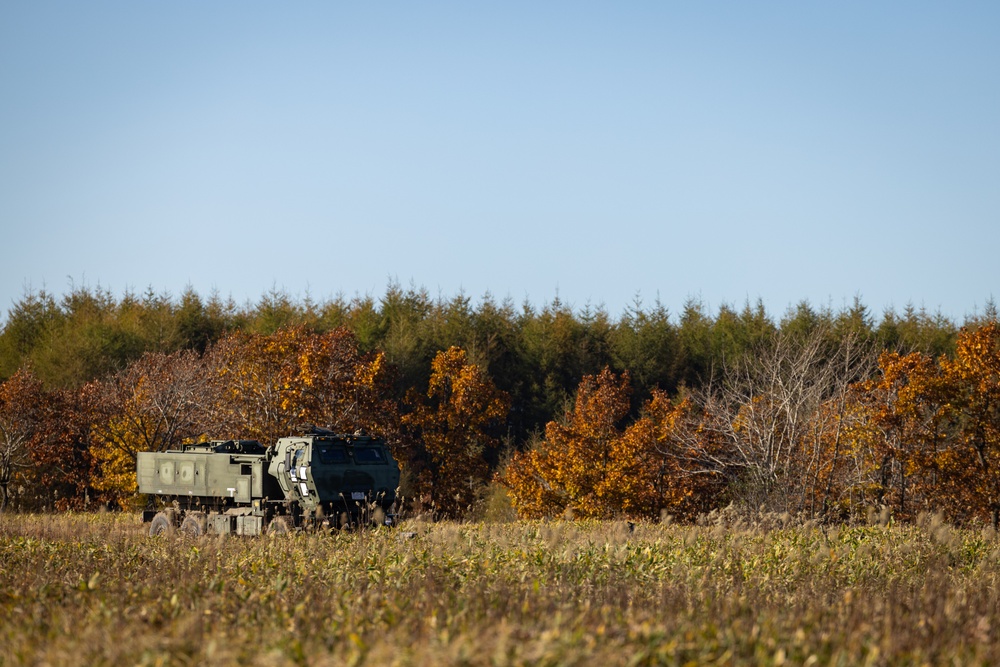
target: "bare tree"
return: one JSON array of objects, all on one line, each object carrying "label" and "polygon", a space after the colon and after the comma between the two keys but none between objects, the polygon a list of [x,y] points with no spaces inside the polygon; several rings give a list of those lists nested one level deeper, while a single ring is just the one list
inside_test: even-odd
[{"label": "bare tree", "polygon": [[212,395],[214,389],[204,362],[195,351],[185,350],[170,354],[149,353],[99,385],[97,390],[102,417],[95,425],[96,435],[106,443],[128,454],[134,462],[137,451],[162,451],[188,438],[193,438],[213,430],[214,418],[210,408],[217,404]]},{"label": "bare tree", "polygon": [[19,370],[16,374],[0,385],[0,512],[6,508],[12,497],[11,486],[19,472],[32,467],[30,445],[35,435],[42,408],[43,394],[41,384],[29,371]]},{"label": "bare tree", "polygon": [[816,497],[823,493],[819,471],[841,455],[840,430],[850,384],[866,377],[875,366],[875,354],[871,347],[850,334],[834,345],[827,330],[818,329],[805,336],[780,332],[734,363],[724,366],[719,378],[691,397],[701,409],[701,423],[686,435],[684,468],[692,474],[706,473],[723,474],[730,480],[733,496],[748,507],[782,511],[818,511]]}]

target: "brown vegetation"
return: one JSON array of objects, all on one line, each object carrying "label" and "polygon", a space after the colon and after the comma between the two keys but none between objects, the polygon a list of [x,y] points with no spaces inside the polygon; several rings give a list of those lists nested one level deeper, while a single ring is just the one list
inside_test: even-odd
[{"label": "brown vegetation", "polygon": [[62,515],[54,516],[0,515],[0,664],[115,665],[567,665],[996,664],[1000,661],[997,539],[993,533],[957,529],[925,516],[914,524],[823,529],[813,525],[779,528],[783,517],[770,517],[772,528],[723,523],[700,526],[582,522],[487,524],[406,524],[401,530],[245,539],[149,538],[134,515]]}]

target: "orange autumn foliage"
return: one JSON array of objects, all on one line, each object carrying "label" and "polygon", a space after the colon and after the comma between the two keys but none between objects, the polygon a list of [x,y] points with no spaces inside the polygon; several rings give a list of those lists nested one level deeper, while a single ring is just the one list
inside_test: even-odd
[{"label": "orange autumn foliage", "polygon": [[414,406],[413,411],[403,417],[403,423],[415,432],[426,456],[425,467],[418,474],[418,490],[442,516],[459,517],[473,504],[490,476],[486,456],[497,449],[501,443],[492,430],[506,419],[510,406],[509,396],[495,387],[490,379],[476,365],[469,362],[465,351],[454,346],[437,354],[432,362],[432,371],[426,395],[411,393],[409,402]]},{"label": "orange autumn foliage", "polygon": [[208,353],[219,389],[218,402],[227,430],[268,443],[287,434],[300,424],[310,423],[328,426],[344,433],[363,428],[382,435],[394,434],[398,429],[398,420],[391,396],[391,374],[382,352],[362,354],[353,333],[343,327],[327,333],[313,333],[302,327],[279,329],[273,334],[234,333],[221,341]]},{"label": "orange autumn foliage", "polygon": [[547,425],[545,438],[529,451],[515,455],[498,479],[506,488],[519,515],[527,518],[551,516],[566,513],[583,518],[607,518],[617,516],[636,518],[655,518],[662,512],[688,517],[702,506],[716,480],[710,470],[685,468],[692,462],[688,438],[679,431],[692,425],[695,412],[688,401],[673,405],[665,393],[656,391],[644,407],[643,415],[626,429],[618,427],[629,409],[629,378],[627,373],[619,376],[606,369],[598,375],[585,377],[579,386],[573,410],[566,415],[562,423],[551,422]]}]

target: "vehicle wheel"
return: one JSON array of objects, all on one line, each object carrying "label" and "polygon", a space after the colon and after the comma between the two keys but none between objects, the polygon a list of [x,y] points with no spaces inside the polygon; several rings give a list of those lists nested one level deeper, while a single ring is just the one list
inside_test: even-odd
[{"label": "vehicle wheel", "polygon": [[293,529],[291,520],[288,516],[280,515],[275,517],[268,523],[267,534],[270,535],[281,535],[291,533]]},{"label": "vehicle wheel", "polygon": [[165,512],[158,512],[153,518],[150,527],[149,536],[157,536],[163,534],[169,534],[173,532],[175,527],[171,516],[170,516]]},{"label": "vehicle wheel", "polygon": [[180,529],[181,533],[191,537],[199,537],[205,534],[206,530],[206,520],[203,514],[198,513],[187,515],[181,524]]}]

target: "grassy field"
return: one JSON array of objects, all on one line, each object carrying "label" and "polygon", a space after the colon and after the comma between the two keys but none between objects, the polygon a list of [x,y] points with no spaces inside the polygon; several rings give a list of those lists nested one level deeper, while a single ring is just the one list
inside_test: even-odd
[{"label": "grassy field", "polygon": [[0,665],[647,665],[725,664],[729,665],[1000,664],[1000,544],[991,532],[955,530],[930,519],[917,526],[761,529],[716,526],[698,527],[612,523],[411,524],[392,530],[276,538],[149,538],[136,516],[108,514],[39,516],[0,515]]}]

